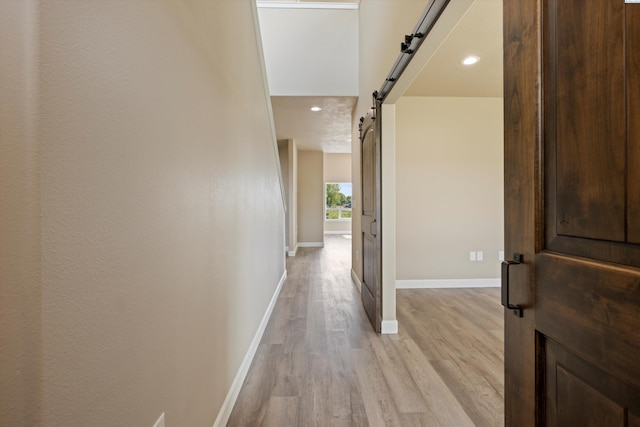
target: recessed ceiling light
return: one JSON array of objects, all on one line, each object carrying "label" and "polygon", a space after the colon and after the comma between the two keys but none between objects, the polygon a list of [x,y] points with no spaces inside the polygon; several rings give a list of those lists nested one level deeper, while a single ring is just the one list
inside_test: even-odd
[{"label": "recessed ceiling light", "polygon": [[462,60],[462,64],[465,65],[472,65],[477,63],[480,59],[479,57],[475,56],[468,56]]},{"label": "recessed ceiling light", "polygon": [[322,108],[317,106],[313,106],[312,108],[311,106],[311,111],[318,112],[316,111],[321,111],[322,109]]}]

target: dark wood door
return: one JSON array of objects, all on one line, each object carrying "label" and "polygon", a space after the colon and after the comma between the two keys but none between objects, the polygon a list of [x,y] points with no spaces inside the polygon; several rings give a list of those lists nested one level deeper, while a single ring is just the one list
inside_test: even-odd
[{"label": "dark wood door", "polygon": [[522,318],[505,308],[505,417],[507,426],[640,426],[640,4],[622,0],[504,0],[505,82],[505,220],[507,254],[523,253],[522,263],[508,265],[509,304],[522,307]]},{"label": "dark wood door", "polygon": [[361,222],[362,256],[362,268],[363,274],[361,292],[362,303],[376,333],[381,331],[381,242],[379,221],[381,184],[380,165],[380,143],[379,120],[372,111],[361,120],[360,129],[361,153],[361,181],[362,185]]}]

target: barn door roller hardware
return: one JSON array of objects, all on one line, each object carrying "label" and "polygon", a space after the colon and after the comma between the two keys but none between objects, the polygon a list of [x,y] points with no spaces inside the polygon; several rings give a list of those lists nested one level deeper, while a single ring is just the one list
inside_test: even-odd
[{"label": "barn door roller hardware", "polygon": [[418,38],[419,39],[425,36],[421,33],[415,33],[417,34],[405,35],[405,41],[401,43],[401,52],[405,54],[410,54],[414,53],[414,51],[411,47],[412,42],[414,38]]},{"label": "barn door roller hardware", "polygon": [[410,35],[405,35],[404,40],[400,45],[401,52],[387,77],[378,91],[377,100],[383,102],[399,78],[406,68],[420,46],[434,26],[436,22],[450,1],[451,0],[431,0],[420,17],[413,31]]}]

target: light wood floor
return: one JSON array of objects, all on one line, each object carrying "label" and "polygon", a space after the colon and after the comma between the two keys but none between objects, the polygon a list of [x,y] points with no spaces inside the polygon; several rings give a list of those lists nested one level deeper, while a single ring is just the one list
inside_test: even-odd
[{"label": "light wood floor", "polygon": [[411,290],[398,290],[397,315],[400,329],[398,335],[378,335],[372,331],[359,300],[359,294],[350,277],[351,259],[350,241],[341,236],[325,236],[325,248],[301,248],[296,256],[287,260],[288,276],[227,426],[294,426],[503,426],[503,321],[498,288]]}]

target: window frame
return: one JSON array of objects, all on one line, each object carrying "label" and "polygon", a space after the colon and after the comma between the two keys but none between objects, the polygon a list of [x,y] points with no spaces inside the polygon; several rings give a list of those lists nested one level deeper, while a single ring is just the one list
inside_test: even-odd
[{"label": "window frame", "polygon": [[[352,208],[348,208],[338,207],[338,208],[327,206],[327,186],[331,184],[336,184],[340,185],[344,184],[348,184],[352,186],[352,182],[344,182],[330,181],[326,181],[324,185],[324,193],[323,191],[324,199],[324,220],[331,222],[352,222],[353,213]],[[327,218],[327,214],[329,210],[338,210],[338,218]],[[350,212],[351,216],[347,218],[342,218],[342,212]],[[353,195],[351,195],[351,206],[353,203]]]}]

